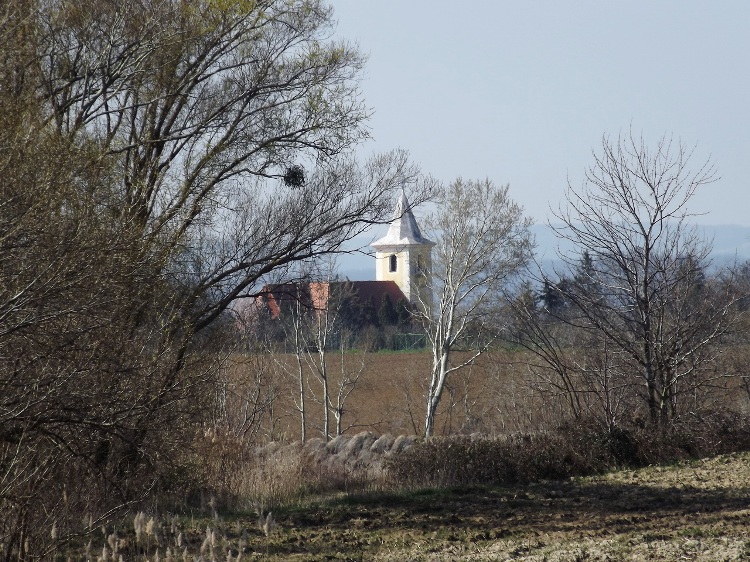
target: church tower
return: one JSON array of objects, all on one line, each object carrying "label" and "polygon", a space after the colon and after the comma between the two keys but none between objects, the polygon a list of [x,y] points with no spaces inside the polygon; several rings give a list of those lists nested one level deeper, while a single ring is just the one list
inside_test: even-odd
[{"label": "church tower", "polygon": [[395,208],[393,219],[386,235],[370,244],[376,251],[376,281],[395,281],[412,305],[431,304],[430,274],[432,265],[431,260],[431,250],[435,243],[424,238],[421,233],[403,190]]}]

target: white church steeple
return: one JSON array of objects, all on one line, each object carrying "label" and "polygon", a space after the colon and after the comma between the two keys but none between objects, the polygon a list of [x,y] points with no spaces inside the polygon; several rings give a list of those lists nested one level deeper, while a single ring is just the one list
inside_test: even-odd
[{"label": "white church steeple", "polygon": [[396,206],[393,219],[386,235],[371,244],[376,251],[376,281],[395,281],[409,301],[415,305],[429,305],[431,298],[430,290],[431,250],[435,243],[423,237],[404,192],[402,191]]}]

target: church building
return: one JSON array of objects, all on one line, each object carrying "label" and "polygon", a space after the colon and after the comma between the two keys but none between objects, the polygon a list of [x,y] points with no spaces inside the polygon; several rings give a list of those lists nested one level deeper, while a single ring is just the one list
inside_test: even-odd
[{"label": "church building", "polygon": [[371,244],[376,251],[376,281],[394,281],[401,289],[407,300],[414,306],[421,307],[428,306],[432,300],[429,279],[431,268],[431,251],[435,243],[423,237],[409,204],[406,195],[402,192],[397,204],[392,222],[386,235]]},{"label": "church building", "polygon": [[296,301],[313,310],[324,310],[335,286],[339,285],[363,303],[370,302],[377,306],[387,297],[393,305],[403,301],[411,306],[423,309],[431,305],[430,273],[431,269],[431,251],[435,243],[423,237],[405,194],[402,192],[397,202],[393,218],[385,236],[370,244],[376,250],[375,281],[312,282],[301,284],[282,284],[265,287],[258,303],[264,306],[272,318],[277,318],[282,312],[285,303]]}]

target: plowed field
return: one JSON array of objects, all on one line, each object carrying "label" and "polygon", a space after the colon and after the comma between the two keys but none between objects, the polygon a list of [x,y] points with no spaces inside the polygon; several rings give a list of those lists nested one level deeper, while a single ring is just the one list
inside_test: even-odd
[{"label": "plowed field", "polygon": [[277,515],[278,526],[267,538],[256,531],[245,554],[271,560],[436,560],[494,561],[499,560],[569,561],[592,560],[750,560],[750,454],[734,454],[667,467],[654,467],[562,482],[549,482],[511,488],[477,488],[447,491],[431,491],[335,500],[288,510]]}]

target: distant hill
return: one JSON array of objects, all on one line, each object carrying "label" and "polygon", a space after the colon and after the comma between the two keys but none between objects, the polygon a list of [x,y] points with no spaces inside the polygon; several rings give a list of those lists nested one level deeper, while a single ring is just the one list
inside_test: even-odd
[{"label": "distant hill", "polygon": [[[750,227],[734,225],[700,225],[699,227],[709,241],[713,240],[713,256],[738,256],[739,258],[750,259]],[[536,238],[537,248],[537,255],[550,258],[554,256],[556,250],[561,243],[556,237],[553,231],[546,225],[535,224],[531,229]],[[572,249],[572,244],[565,244],[562,249]]]},{"label": "distant hill", "polygon": [[[739,262],[750,260],[750,226],[728,225],[701,225],[700,228],[708,240],[713,240],[713,249],[712,254],[714,265],[719,267],[732,263],[735,259]],[[340,272],[342,276],[351,280],[373,280],[375,273],[374,257],[356,253],[348,255],[341,256],[339,260]],[[536,258],[543,264],[545,269],[552,267],[557,260],[556,250],[561,243],[556,237],[554,233],[547,225],[537,224],[530,227],[536,239]],[[562,244],[563,250],[575,250],[570,243]],[[362,245],[367,245],[368,241],[363,239],[357,242]]]},{"label": "distant hill", "polygon": [[713,255],[717,257],[724,257],[732,259],[736,256],[739,261],[744,261],[750,259],[750,227],[734,225],[720,225],[716,226],[708,226],[702,227],[705,231],[707,237],[713,239]]}]

